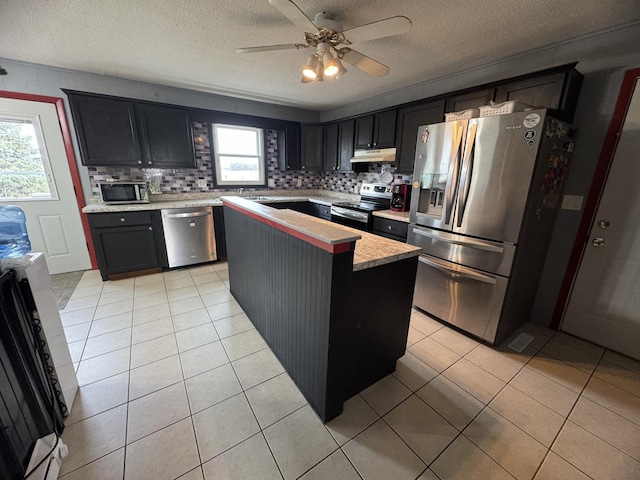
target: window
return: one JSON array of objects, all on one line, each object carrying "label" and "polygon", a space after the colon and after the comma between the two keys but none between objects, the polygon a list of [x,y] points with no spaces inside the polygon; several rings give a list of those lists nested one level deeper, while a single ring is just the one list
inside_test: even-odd
[{"label": "window", "polygon": [[264,139],[263,130],[257,128],[217,124],[211,124],[211,136],[213,140],[215,179],[216,186],[220,187],[243,186],[266,186],[266,164],[264,152]]},{"label": "window", "polygon": [[4,115],[0,116],[0,201],[9,201],[49,200],[58,199],[49,163],[44,146],[43,136],[38,117]]}]

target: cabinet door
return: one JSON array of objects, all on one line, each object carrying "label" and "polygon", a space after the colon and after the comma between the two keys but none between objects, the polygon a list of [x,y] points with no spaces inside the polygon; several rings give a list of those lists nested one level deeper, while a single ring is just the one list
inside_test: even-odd
[{"label": "cabinet door", "polygon": [[353,170],[353,165],[350,161],[354,153],[354,132],[355,124],[354,120],[347,120],[339,123],[339,157],[337,167],[338,170],[346,172]]},{"label": "cabinet door", "polygon": [[339,143],[339,125],[336,123],[332,123],[324,126],[324,151],[323,170],[328,171],[332,171],[336,170],[339,164],[339,156],[340,152]]},{"label": "cabinet door", "polygon": [[301,129],[299,124],[287,124],[284,130],[279,130],[277,134],[278,154],[278,166],[280,171],[300,170],[301,166],[301,150],[300,145]]},{"label": "cabinet door", "polygon": [[355,119],[355,149],[363,149],[372,148],[373,144],[374,116],[372,115],[369,115]]},{"label": "cabinet door", "polygon": [[497,103],[513,100],[528,104],[534,107],[559,109],[565,77],[565,73],[558,73],[552,75],[524,80],[497,87],[496,92],[496,101]]},{"label": "cabinet door", "polygon": [[490,104],[490,102],[494,99],[495,93],[495,89],[491,88],[454,96],[446,99],[446,112],[457,112]]},{"label": "cabinet door", "polygon": [[430,124],[443,122],[444,105],[444,101],[441,100],[416,106],[403,108],[398,111],[397,140],[398,151],[397,152],[395,165],[398,172],[413,172],[418,131],[419,126]]},{"label": "cabinet door", "polygon": [[139,104],[136,108],[143,140],[144,165],[148,167],[163,168],[194,168],[196,163],[193,143],[192,126],[188,110],[154,105]]},{"label": "cabinet door", "polygon": [[104,279],[106,275],[159,267],[153,229],[151,225],[139,225],[122,227],[93,229],[94,242],[101,272]]},{"label": "cabinet door", "polygon": [[301,138],[302,142],[302,154],[301,169],[309,171],[318,171],[322,170],[323,144],[323,125],[303,125]]},{"label": "cabinet door", "polygon": [[219,261],[227,258],[226,249],[226,238],[224,222],[224,208],[220,206],[213,206],[214,230],[215,234],[216,250]]},{"label": "cabinet door", "polygon": [[396,130],[396,121],[397,111],[395,110],[376,114],[374,118],[374,126],[373,147],[378,148],[386,148],[395,146]]},{"label": "cabinet door", "polygon": [[78,139],[83,165],[92,166],[142,166],[142,160],[135,116],[134,102],[89,96],[69,94],[71,110]]}]

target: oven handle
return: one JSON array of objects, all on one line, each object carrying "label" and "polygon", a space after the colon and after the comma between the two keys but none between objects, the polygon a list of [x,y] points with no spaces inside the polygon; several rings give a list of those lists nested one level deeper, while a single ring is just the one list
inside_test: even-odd
[{"label": "oven handle", "polygon": [[497,285],[497,279],[494,277],[480,273],[472,269],[458,265],[452,268],[447,265],[454,265],[447,262],[437,260],[433,258],[428,259],[422,255],[418,257],[419,262],[442,271],[453,277],[462,277],[494,285]]},{"label": "oven handle", "polygon": [[353,215],[353,216],[338,210],[332,207],[331,211],[331,215],[333,215],[344,218],[357,221],[363,223],[367,223],[368,221],[360,216]]},{"label": "oven handle", "polygon": [[432,230],[424,230],[416,228],[413,228],[413,233],[425,237],[445,242],[491,252],[496,253],[504,253],[504,248],[500,246],[487,242],[467,237],[461,238],[457,235],[449,234]]}]

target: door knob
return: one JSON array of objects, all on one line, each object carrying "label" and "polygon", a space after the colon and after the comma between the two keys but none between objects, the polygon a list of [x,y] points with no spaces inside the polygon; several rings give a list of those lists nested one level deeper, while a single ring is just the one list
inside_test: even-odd
[{"label": "door knob", "polygon": [[603,238],[601,237],[595,237],[592,241],[593,246],[598,247],[602,246],[605,242]]},{"label": "door knob", "polygon": [[597,225],[601,228],[605,229],[609,227],[610,226],[610,222],[605,220],[601,220],[597,222]]}]

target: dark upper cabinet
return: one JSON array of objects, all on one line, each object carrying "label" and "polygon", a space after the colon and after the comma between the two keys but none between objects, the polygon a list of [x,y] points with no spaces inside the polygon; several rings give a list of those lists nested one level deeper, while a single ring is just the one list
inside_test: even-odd
[{"label": "dark upper cabinet", "polygon": [[300,170],[301,166],[301,148],[300,144],[301,136],[301,128],[299,124],[286,124],[284,130],[279,130],[277,134],[278,156],[278,166],[280,171],[295,170]]},{"label": "dark upper cabinet", "polygon": [[142,159],[135,110],[135,104],[131,102],[91,96],[69,95],[71,110],[73,117],[83,164],[90,166],[108,166],[115,165],[142,166]]},{"label": "dark upper cabinet", "polygon": [[117,166],[171,168],[195,168],[195,159],[191,122],[188,110],[184,109],[141,102],[123,100],[110,97],[72,92],[67,92],[78,138],[83,164],[89,166]]},{"label": "dark upper cabinet", "polygon": [[338,123],[331,123],[324,126],[324,151],[323,170],[330,171],[341,171],[346,172],[354,170],[350,161],[353,156],[354,150],[354,120],[346,120]]},{"label": "dark upper cabinet", "polygon": [[147,104],[137,104],[136,110],[142,141],[143,163],[146,167],[165,168],[194,168],[196,164],[191,120],[188,110],[178,108]]},{"label": "dark upper cabinet", "polygon": [[398,110],[397,135],[396,133],[397,140],[396,167],[398,172],[413,172],[415,157],[415,153],[418,131],[418,127],[429,124],[443,122],[443,117],[445,104],[444,100],[440,100],[419,105],[402,108]]},{"label": "dark upper cabinet", "polygon": [[453,96],[447,98],[445,109],[446,112],[458,112],[473,108],[477,108],[481,106],[489,105],[494,99],[495,93],[495,88],[490,88]]},{"label": "dark upper cabinet", "polygon": [[568,122],[572,121],[577,103],[583,76],[573,68],[566,71],[529,78],[501,85],[496,87],[495,101],[499,103],[514,100],[540,108],[549,108],[555,110],[555,117]]},{"label": "dark upper cabinet", "polygon": [[350,161],[354,153],[354,138],[355,120],[347,120],[341,122],[338,124],[339,130],[339,136],[338,140],[339,148],[338,170],[343,171],[349,171],[353,170],[353,165]]},{"label": "dark upper cabinet", "polygon": [[324,129],[322,124],[301,125],[301,149],[302,153],[301,160],[301,169],[309,171],[318,171],[322,170],[323,164],[323,145]]},{"label": "dark upper cabinet", "polygon": [[386,148],[395,146],[396,122],[397,110],[391,110],[372,115],[368,115],[355,119],[355,149],[380,148]]},{"label": "dark upper cabinet", "polygon": [[331,123],[324,126],[324,153],[323,170],[330,171],[335,170],[339,164],[339,128],[338,123]]}]

